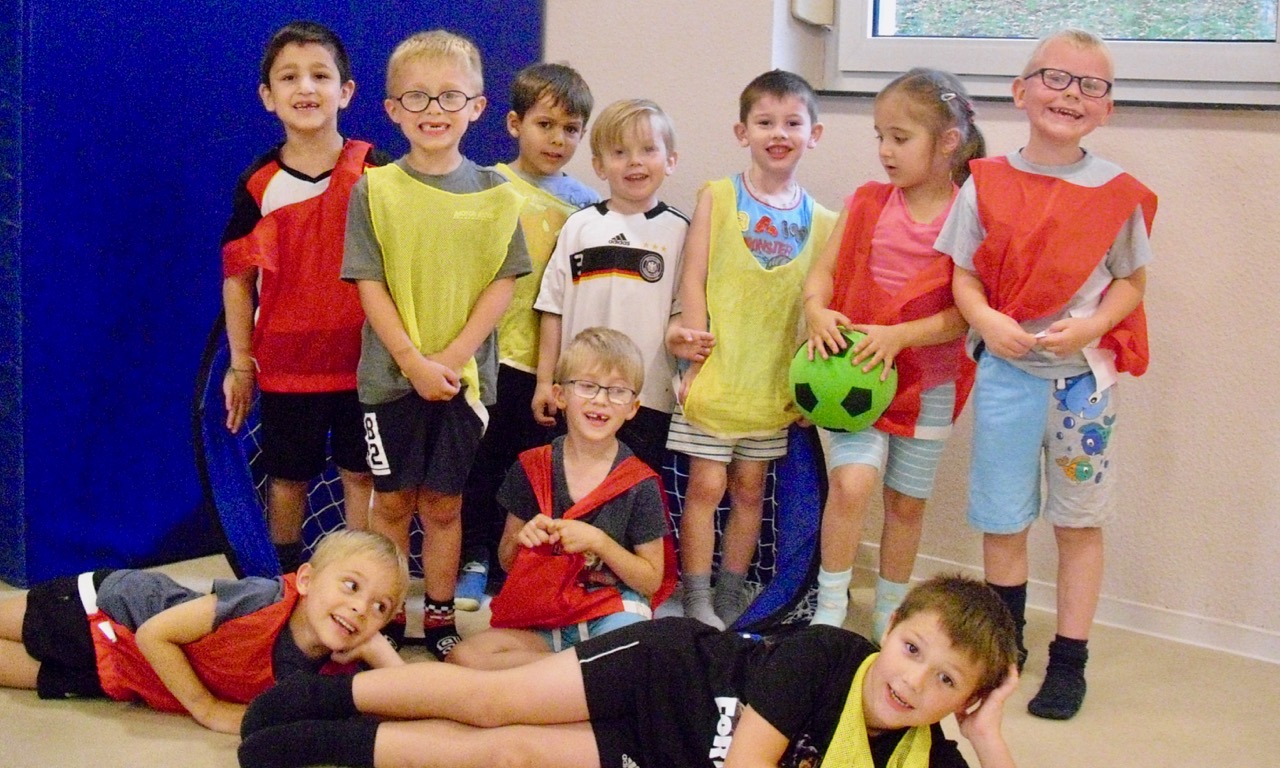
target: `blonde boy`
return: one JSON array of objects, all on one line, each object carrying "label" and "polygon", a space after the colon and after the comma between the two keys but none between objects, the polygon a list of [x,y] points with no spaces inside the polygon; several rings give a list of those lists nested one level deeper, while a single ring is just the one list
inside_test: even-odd
[{"label": "blonde boy", "polygon": [[675,586],[675,561],[661,482],[616,436],[636,414],[644,380],[643,357],[632,340],[617,330],[591,327],[576,335],[558,362],[553,390],[568,433],[546,445],[523,452],[505,476],[497,498],[508,513],[498,553],[502,566],[510,575],[491,605],[493,629],[466,638],[448,660],[476,668],[503,668],[520,665],[612,630],[652,618],[652,611]]},{"label": "blonde boy", "polygon": [[36,689],[41,697],[104,696],[121,701],[140,700],[161,711],[189,713],[206,728],[237,735],[247,702],[277,681],[297,672],[315,673],[331,661],[341,664],[357,661],[379,668],[403,663],[380,633],[404,598],[408,580],[406,562],[389,539],[367,531],[337,531],[320,541],[311,560],[294,573],[275,579],[216,580],[207,596],[186,588],[160,573],[131,570],[103,570],[45,582],[18,598],[0,602],[0,687]]},{"label": "blonde boy", "polygon": [[517,277],[529,271],[529,260],[518,224],[522,197],[494,170],[478,167],[461,154],[459,142],[486,105],[479,51],[471,41],[446,31],[413,34],[396,48],[388,62],[386,112],[409,140],[409,154],[365,176],[354,188],[349,209],[342,278],[356,282],[367,319],[357,375],[375,494],[370,527],[386,534],[408,551],[410,520],[416,513],[424,528],[423,559],[425,596],[424,639],[432,653],[442,659],[457,641],[453,601],[459,563],[461,494],[488,416],[480,397],[493,397],[493,369],[476,364],[486,342],[509,303]]},{"label": "blonde boy", "polygon": [[491,427],[482,441],[463,499],[463,565],[457,588],[456,605],[461,610],[478,610],[484,597],[491,553],[496,549],[503,524],[503,514],[494,497],[503,476],[522,451],[548,443],[554,431],[535,422],[529,408],[535,390],[538,353],[539,313],[532,308],[562,225],[572,212],[601,200],[597,192],[562,170],[577,150],[593,108],[593,98],[587,84],[575,69],[560,63],[536,63],[518,72],[511,86],[511,110],[506,117],[507,132],[518,142],[518,155],[511,163],[494,166],[527,198],[520,218],[533,270],[516,281],[514,298],[498,326],[497,400],[491,411]]},{"label": "blonde boy", "polygon": [[679,311],[676,293],[688,220],[683,213],[659,201],[659,188],[677,165],[673,124],[657,104],[640,98],[615,102],[602,110],[591,133],[592,169],[609,185],[610,199],[578,211],[567,219],[545,272],[534,308],[542,313],[536,390],[532,403],[534,418],[546,426],[554,425],[558,409],[552,389],[557,359],[573,338],[585,328],[600,326],[622,331],[635,341],[644,358],[644,381],[638,413],[618,435],[639,458],[659,473],[665,460],[665,438],[674,402],[672,383],[674,362],[664,346],[668,326]]},{"label": "blonde boy", "polygon": [[[733,128],[739,144],[750,151],[750,165],[746,172],[707,184],[700,194],[686,245],[680,291],[684,337],[672,335],[671,352],[693,363],[684,375],[680,410],[673,416],[668,447],[689,456],[690,477],[679,529],[685,614],[718,628],[732,623],[745,608],[744,583],[759,537],[767,463],[786,454],[788,425],[799,416],[787,390],[787,367],[798,342],[802,284],[814,254],[823,246],[835,222],[835,214],[816,203],[794,178],[803,153],[817,145],[823,130],[817,119],[817,95],[804,79],[792,73],[774,69],[754,79],[741,94],[739,122]],[[731,502],[714,600],[710,590],[715,541],[714,514],[727,488]],[[713,349],[703,337],[710,331]]]},{"label": "blonde boy", "polygon": [[1141,304],[1151,252],[1148,235],[1156,207],[1156,196],[1118,167],[1081,149],[1080,140],[1110,119],[1113,64],[1104,42],[1090,33],[1066,29],[1042,40],[1013,86],[1014,104],[1027,114],[1031,135],[1020,151],[972,163],[973,176],[962,189],[935,246],[955,260],[953,284],[956,305],[970,325],[969,348],[978,363],[973,399],[975,415],[968,515],[971,524],[983,532],[985,576],[1007,602],[1017,624],[1021,658],[1028,568],[1027,533],[1041,509],[1041,462],[1047,493],[1043,514],[1053,523],[1058,552],[1057,636],[1051,644],[1044,686],[1028,705],[1032,714],[1057,720],[1073,717],[1084,702],[1088,636],[1098,601],[1103,571],[1103,524],[1112,518],[1112,494],[1118,469],[1114,441],[1117,371],[1142,375],[1148,363],[1146,324]]}]

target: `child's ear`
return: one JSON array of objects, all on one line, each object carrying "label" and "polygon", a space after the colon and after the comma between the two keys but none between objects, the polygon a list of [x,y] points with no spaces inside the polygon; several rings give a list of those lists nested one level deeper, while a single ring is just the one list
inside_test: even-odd
[{"label": "child's ear", "polygon": [[952,155],[959,149],[961,142],[961,135],[959,130],[953,127],[946,130],[940,139],[939,147],[943,153],[948,156]]},{"label": "child's ear", "polygon": [[483,113],[487,105],[487,98],[481,95],[474,98],[471,102],[471,112],[469,120],[471,122],[478,120]]},{"label": "child's ear", "polygon": [[592,167],[598,178],[602,180],[607,180],[603,164],[600,157],[593,154],[591,162],[592,163]]},{"label": "child's ear", "polygon": [[668,176],[674,173],[678,159],[678,153],[673,150],[668,153],[665,169]]},{"label": "child's ear", "polygon": [[745,147],[748,145],[747,132],[747,127],[745,123],[739,122],[734,124],[733,130],[735,137],[741,146]]},{"label": "child's ear", "polygon": [[513,138],[518,139],[520,135],[521,119],[514,110],[507,112],[505,123],[508,134]]},{"label": "child's ear", "polygon": [[818,122],[813,125],[807,147],[811,149],[817,146],[817,145],[820,140],[824,130],[824,125],[820,122]]},{"label": "child's ear", "polygon": [[275,112],[274,99],[268,84],[260,84],[258,88],[258,94],[266,111],[273,113]]},{"label": "child's ear", "polygon": [[344,109],[349,105],[354,95],[356,88],[356,84],[354,80],[347,80],[342,84],[340,93],[339,108]]},{"label": "child's ear", "polygon": [[314,570],[310,563],[304,563],[297,569],[295,585],[300,595],[304,595],[308,592],[312,576]]},{"label": "child's ear", "polygon": [[561,384],[557,382],[552,384],[552,389],[553,397],[558,409],[562,411],[567,408],[567,398],[565,390]]}]

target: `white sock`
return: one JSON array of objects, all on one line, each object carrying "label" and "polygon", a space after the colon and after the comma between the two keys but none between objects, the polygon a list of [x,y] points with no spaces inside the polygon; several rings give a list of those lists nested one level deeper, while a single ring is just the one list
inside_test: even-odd
[{"label": "white sock", "polygon": [[852,573],[852,568],[839,572],[830,572],[820,566],[818,577],[818,605],[810,625],[823,624],[839,627],[843,625],[846,617]]},{"label": "white sock", "polygon": [[910,584],[893,582],[878,576],[875,593],[875,603],[873,611],[873,627],[874,637],[869,639],[878,644],[881,642],[890,618],[900,605],[910,588]]}]

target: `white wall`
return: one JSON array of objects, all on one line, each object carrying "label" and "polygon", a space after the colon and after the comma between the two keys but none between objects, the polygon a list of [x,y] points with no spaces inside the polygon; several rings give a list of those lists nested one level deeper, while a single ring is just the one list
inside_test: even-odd
[{"label": "white wall", "polygon": [[[1146,377],[1122,381],[1121,439],[1125,459],[1119,520],[1108,529],[1108,564],[1098,620],[1280,662],[1280,452],[1276,432],[1280,424],[1280,345],[1276,337],[1280,307],[1280,111],[1163,109],[1120,106],[1109,124],[1085,141],[1087,148],[1119,163],[1158,193],[1161,202],[1153,239],[1157,260],[1149,271],[1148,304],[1154,360]],[[547,4],[546,57],[574,65],[586,77],[600,106],[618,98],[644,96],[659,102],[675,120],[681,164],[664,189],[664,200],[690,211],[701,182],[743,169],[748,158],[732,138],[739,91],[752,77],[778,64],[804,70],[820,58],[821,38],[787,19],[783,0],[651,0],[551,0]],[[801,180],[820,201],[833,208],[863,180],[884,178],[876,160],[869,99],[843,96],[822,99],[823,141],[801,165]],[[917,575],[943,567],[980,569],[980,540],[963,520],[970,421],[965,414],[947,451],[929,514]],[[1010,151],[1026,139],[1025,121],[1010,103],[978,103],[978,121],[994,153]],[[1033,531],[1032,604],[1052,608],[1056,560],[1050,529],[1038,524]],[[594,183],[586,145],[569,170]],[[879,520],[874,514],[864,538],[877,541]],[[863,552],[863,564],[874,564],[873,552]]]}]

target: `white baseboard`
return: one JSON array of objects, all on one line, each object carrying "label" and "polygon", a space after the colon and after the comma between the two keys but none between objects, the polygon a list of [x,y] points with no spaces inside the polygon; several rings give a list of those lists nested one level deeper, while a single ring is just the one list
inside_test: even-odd
[{"label": "white baseboard", "polygon": [[[1280,634],[1212,618],[1137,603],[1104,595],[1100,599],[1096,617],[1096,623],[1190,645],[1212,649],[1280,665]],[[961,573],[979,579],[983,576],[981,568],[934,557],[919,556],[914,573],[917,580],[943,573]],[[1033,580],[1028,583],[1028,608],[1054,613],[1057,591],[1052,583]],[[860,546],[855,569],[868,572],[873,584],[878,560],[878,547],[864,543]]]}]

